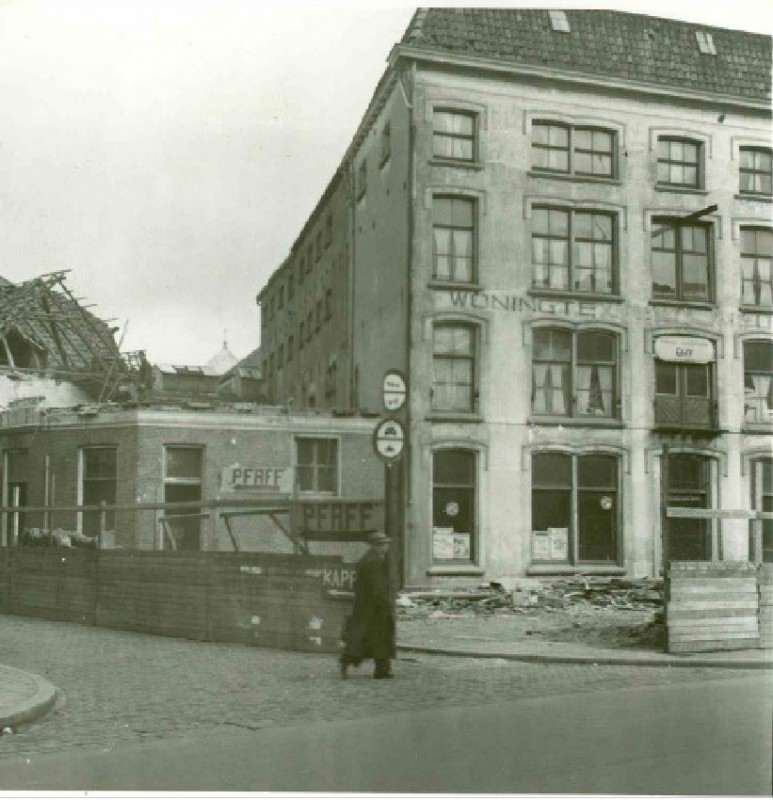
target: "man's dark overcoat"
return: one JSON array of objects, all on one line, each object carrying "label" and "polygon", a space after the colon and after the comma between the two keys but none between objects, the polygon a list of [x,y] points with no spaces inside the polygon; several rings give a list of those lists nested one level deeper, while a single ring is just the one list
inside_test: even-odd
[{"label": "man's dark overcoat", "polygon": [[353,611],[346,630],[344,654],[349,661],[356,664],[367,658],[380,660],[395,658],[395,621],[394,606],[389,583],[389,572],[388,559],[379,555],[375,550],[370,550],[357,562]]}]

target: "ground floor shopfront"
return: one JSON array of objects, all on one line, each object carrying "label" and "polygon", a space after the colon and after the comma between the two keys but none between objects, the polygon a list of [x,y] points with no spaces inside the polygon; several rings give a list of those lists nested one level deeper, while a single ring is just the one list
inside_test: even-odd
[{"label": "ground floor shopfront", "polygon": [[[546,576],[581,572],[636,577],[660,575],[665,560],[661,518],[663,488],[668,507],[773,511],[773,454],[769,435],[719,435],[711,439],[633,430],[574,429],[561,426],[460,425],[433,425],[423,433],[427,445],[413,451],[405,536],[408,583],[473,582],[507,576]],[[668,522],[668,558],[672,560],[773,560],[773,525],[771,521],[675,519]],[[753,552],[754,525],[761,526],[761,555]],[[667,486],[662,487],[664,444],[668,449]]]}]

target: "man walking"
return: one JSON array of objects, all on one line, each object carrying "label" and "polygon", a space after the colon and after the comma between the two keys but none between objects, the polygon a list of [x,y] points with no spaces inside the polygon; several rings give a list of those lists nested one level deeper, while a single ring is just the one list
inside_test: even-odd
[{"label": "man walking", "polygon": [[340,659],[341,677],[345,679],[349,665],[357,666],[365,659],[372,658],[375,662],[374,679],[388,679],[394,677],[391,671],[391,660],[395,655],[395,620],[394,607],[390,587],[388,554],[390,539],[381,532],[375,532],[368,538],[369,550],[357,563],[353,611],[345,633],[345,647]]}]

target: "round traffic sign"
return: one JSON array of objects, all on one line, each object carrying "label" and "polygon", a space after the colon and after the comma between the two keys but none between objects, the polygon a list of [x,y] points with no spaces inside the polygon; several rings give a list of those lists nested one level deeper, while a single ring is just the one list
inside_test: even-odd
[{"label": "round traffic sign", "polygon": [[396,461],[401,457],[405,443],[405,429],[400,421],[392,418],[381,419],[374,430],[373,439],[374,449],[377,455],[383,460],[389,462]]},{"label": "round traffic sign", "polygon": [[390,370],[385,373],[383,381],[383,402],[384,406],[387,411],[396,411],[403,407],[405,403],[407,395],[407,388],[406,381],[402,373],[397,370]]}]

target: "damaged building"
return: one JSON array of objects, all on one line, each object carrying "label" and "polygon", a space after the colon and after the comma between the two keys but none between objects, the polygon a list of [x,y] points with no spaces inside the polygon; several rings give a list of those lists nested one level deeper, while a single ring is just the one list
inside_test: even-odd
[{"label": "damaged building", "polygon": [[[664,556],[660,503],[706,509],[773,509],[773,265],[771,111],[771,37],[615,11],[434,8],[418,10],[388,63],[341,165],[283,261],[257,296],[262,312],[262,374],[272,402],[380,414],[383,374],[397,368],[407,377],[408,401],[401,414],[409,440],[401,468],[403,581],[408,585],[478,581],[504,575],[658,575],[666,558],[697,560],[750,558],[749,523],[743,519],[681,519],[673,523],[668,556]],[[758,532],[764,561],[773,560],[773,523]]]}]

